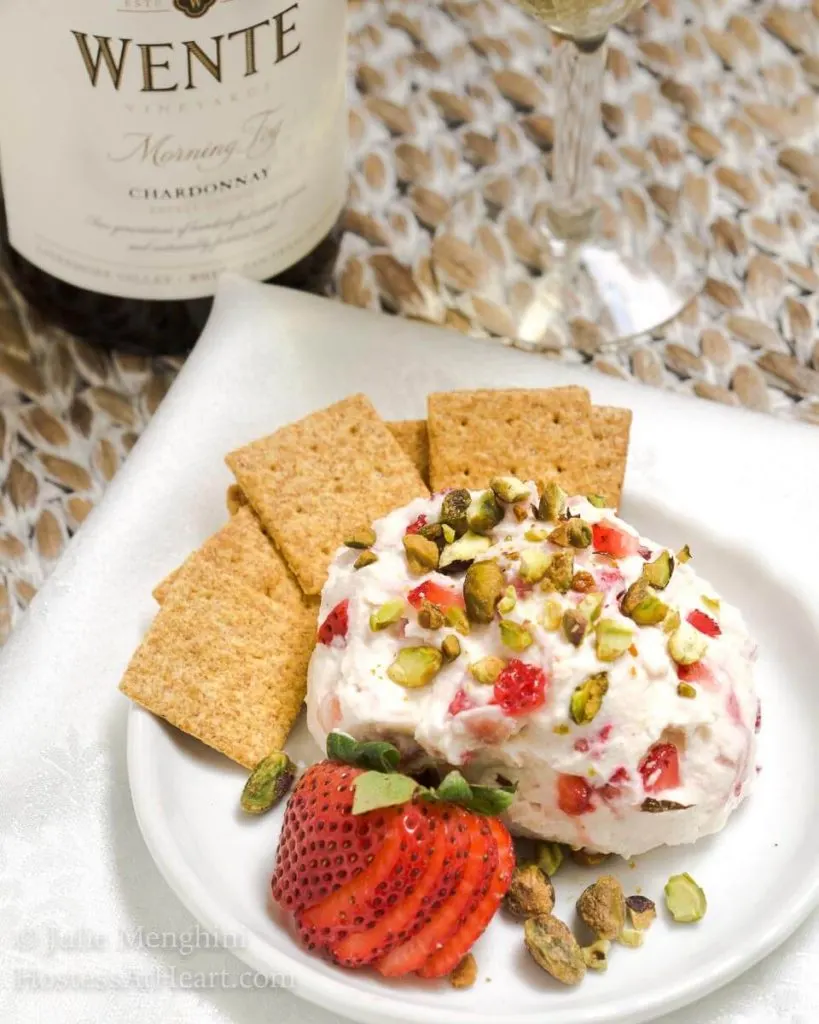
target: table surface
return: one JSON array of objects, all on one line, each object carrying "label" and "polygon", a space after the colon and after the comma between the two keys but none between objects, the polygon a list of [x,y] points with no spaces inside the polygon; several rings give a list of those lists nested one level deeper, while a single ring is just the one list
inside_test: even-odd
[{"label": "table surface", "polygon": [[[600,352],[593,328],[574,332],[571,349],[543,357],[591,364],[606,374],[819,425],[819,345],[815,325],[819,295],[819,156],[815,155],[819,117],[819,0],[808,6],[734,0],[655,0],[611,33],[597,171],[607,227],[626,221],[637,232],[651,216],[696,227],[711,247],[707,285],[674,322],[613,354]],[[346,303],[439,323],[476,336],[514,337],[532,275],[532,230],[520,206],[524,192],[544,187],[554,126],[548,34],[504,0],[349,0],[351,23],[350,192],[332,293]],[[4,482],[0,502],[0,641],[5,639],[73,535],[97,503],[171,384],[181,361],[101,353],[40,323],[0,277],[0,457]],[[471,195],[491,211],[491,219],[464,227]]]}]

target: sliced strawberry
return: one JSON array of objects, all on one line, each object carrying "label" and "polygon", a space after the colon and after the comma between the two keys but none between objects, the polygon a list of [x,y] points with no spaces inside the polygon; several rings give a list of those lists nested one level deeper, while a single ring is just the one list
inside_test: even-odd
[{"label": "sliced strawberry", "polygon": [[389,815],[373,812],[358,819],[364,827],[358,829],[351,814],[354,794],[353,781],[362,771],[346,765],[322,762],[309,768],[297,783],[287,806],[271,885],[274,900],[290,912],[304,909],[321,901],[367,867],[387,836]]},{"label": "sliced strawberry", "polygon": [[515,856],[511,837],[503,824],[497,818],[490,818],[488,822],[498,853],[498,863],[491,877],[491,881],[487,891],[475,908],[444,946],[430,957],[417,973],[424,978],[439,978],[448,975],[478,940],[496,913],[509,887],[515,865]]},{"label": "sliced strawberry", "polygon": [[457,606],[463,608],[464,603],[462,594],[441,585],[429,579],[408,593],[408,601],[417,611],[426,600],[438,606],[444,611]]},{"label": "sliced strawberry", "polygon": [[380,919],[370,928],[350,935],[330,948],[336,962],[345,967],[354,968],[370,964],[384,956],[404,941],[411,938],[430,920],[457,885],[464,866],[464,855],[468,849],[469,837],[467,831],[460,827],[460,814],[459,809],[445,805],[432,805],[429,813],[426,863],[416,883],[395,894],[396,898]]},{"label": "sliced strawberry", "polygon": [[548,679],[543,669],[538,666],[527,664],[517,659],[511,659],[500,673],[494,685],[493,703],[499,705],[505,714],[514,717],[528,714],[540,707],[545,701],[548,684]]},{"label": "sliced strawberry", "polygon": [[457,692],[448,707],[448,715],[455,716],[462,712],[473,708],[476,706],[464,689],[460,688]]},{"label": "sliced strawberry", "polygon": [[349,600],[345,599],[332,609],[318,631],[318,642],[325,645],[331,645],[336,638],[345,639],[349,628]]},{"label": "sliced strawberry", "polygon": [[690,612],[687,617],[687,621],[695,628],[702,633],[709,637],[717,637],[721,635],[721,629],[718,623],[703,611],[696,609]]},{"label": "sliced strawberry", "polygon": [[569,774],[559,774],[557,781],[557,803],[560,810],[564,813],[571,816],[578,816],[593,810],[593,789],[583,777]]},{"label": "sliced strawberry", "polygon": [[381,813],[388,817],[387,834],[368,871],[354,878],[323,901],[304,912],[298,922],[304,936],[308,936],[312,942],[329,947],[351,934],[373,927],[421,876],[432,854],[432,833],[438,830],[437,821],[430,822],[430,805],[418,802],[405,804],[385,811],[356,816],[356,831],[369,830],[369,816]]},{"label": "sliced strawberry", "polygon": [[419,533],[422,528],[427,524],[427,517],[422,514],[409,524],[405,532],[409,535]]},{"label": "sliced strawberry", "polygon": [[678,749],[672,743],[660,742],[651,747],[640,763],[638,769],[643,780],[643,786],[646,792],[653,793],[675,788],[680,785],[679,759]]},{"label": "sliced strawberry", "polygon": [[637,553],[640,548],[639,538],[621,529],[607,520],[592,525],[592,535],[593,551],[608,554],[616,558],[623,558]]},{"label": "sliced strawberry", "polygon": [[413,936],[398,946],[376,965],[381,974],[388,977],[398,977],[420,969],[429,957],[457,932],[486,892],[497,864],[498,850],[487,819],[459,811],[459,827],[465,839],[464,861],[457,884],[449,898],[443,901],[423,927]]}]

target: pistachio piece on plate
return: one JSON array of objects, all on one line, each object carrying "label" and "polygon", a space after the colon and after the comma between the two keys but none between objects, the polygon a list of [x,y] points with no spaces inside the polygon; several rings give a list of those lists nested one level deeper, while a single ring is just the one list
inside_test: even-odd
[{"label": "pistachio piece on plate", "polygon": [[523,919],[535,916],[552,914],[555,903],[555,892],[551,881],[534,862],[515,867],[510,887],[505,898],[505,905],[512,914]]},{"label": "pistachio piece on plate", "polygon": [[259,763],[249,777],[244,787],[240,801],[242,810],[251,815],[260,815],[266,813],[284,797],[291,787],[295,778],[296,766],[284,752],[273,752]]},{"label": "pistachio piece on plate", "polygon": [[551,841],[538,841],[535,845],[535,861],[540,869],[551,878],[559,870],[564,858],[563,847],[558,843]]},{"label": "pistachio piece on plate", "polygon": [[375,632],[383,630],[394,624],[400,620],[406,608],[406,602],[402,599],[394,599],[384,603],[370,615],[369,621],[370,629]]},{"label": "pistachio piece on plate", "polygon": [[647,930],[656,918],[656,907],[653,901],[649,898],[642,895],[633,895],[626,898],[626,902],[628,913],[632,923],[633,927],[639,930]]},{"label": "pistachio piece on plate", "polygon": [[644,937],[644,932],[637,929],[625,926],[617,937],[617,941],[626,946],[632,948],[638,948],[643,945]]},{"label": "pistachio piece on plate", "polygon": [[453,530],[456,537],[462,536],[468,530],[467,511],[472,501],[471,493],[465,489],[458,489],[447,492],[443,500],[440,516],[440,522]]},{"label": "pistachio piece on plate", "polygon": [[611,940],[616,939],[622,930],[625,923],[626,911],[626,903],[621,883],[614,876],[604,875],[584,890],[577,902],[577,909],[580,917],[598,937]]},{"label": "pistachio piece on plate", "polygon": [[449,975],[449,980],[452,987],[456,989],[463,989],[472,987],[477,979],[478,967],[476,959],[472,953],[468,953],[456,966]]},{"label": "pistachio piece on plate", "polygon": [[693,923],[702,919],[707,909],[707,900],[703,890],[687,872],[670,877],[664,888],[666,905],[674,920],[679,923]]},{"label": "pistachio piece on plate", "polygon": [[513,504],[525,500],[529,495],[529,491],[525,484],[515,476],[496,476],[491,480],[490,485],[493,492],[499,501],[509,504]]},{"label": "pistachio piece on plate", "polygon": [[586,972],[586,964],[579,945],[573,934],[565,924],[557,918],[550,914],[527,919],[524,926],[524,935],[526,946],[536,963],[554,978],[565,985],[576,985],[582,981]]},{"label": "pistachio piece on plate", "polygon": [[606,972],[608,965],[608,956],[611,946],[611,941],[604,939],[600,939],[586,947],[582,947],[581,951],[587,968],[599,972]]},{"label": "pistachio piece on plate", "polygon": [[580,848],[571,848],[570,855],[573,861],[577,864],[584,867],[593,867],[598,866],[610,857],[610,854],[592,850],[582,847]]},{"label": "pistachio piece on plate", "polygon": [[430,646],[403,647],[397,654],[393,662],[387,670],[387,675],[394,683],[407,689],[421,688],[429,684],[441,669],[443,661],[443,656],[439,650]]},{"label": "pistachio piece on plate", "polygon": [[467,571],[463,588],[467,616],[471,622],[478,624],[487,624],[493,620],[497,606],[502,598],[506,585],[506,580],[496,560],[487,560],[472,564]]}]

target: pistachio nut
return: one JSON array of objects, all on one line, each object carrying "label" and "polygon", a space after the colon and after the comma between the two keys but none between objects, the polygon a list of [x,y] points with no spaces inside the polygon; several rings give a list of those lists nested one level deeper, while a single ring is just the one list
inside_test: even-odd
[{"label": "pistachio nut", "polygon": [[472,501],[471,493],[465,489],[457,489],[448,492],[444,497],[440,515],[440,522],[453,530],[457,538],[461,536],[468,530],[467,511]]},{"label": "pistachio nut", "polygon": [[441,529],[444,540],[446,544],[450,544],[454,542],[456,538],[456,533],[452,527],[444,523],[445,524],[441,524]]},{"label": "pistachio nut", "polygon": [[548,583],[550,588],[562,593],[569,591],[574,574],[574,555],[572,551],[563,551],[552,554],[547,570],[543,587]]},{"label": "pistachio nut", "polygon": [[574,608],[569,608],[564,611],[562,621],[563,631],[566,638],[573,646],[578,647],[582,644],[588,630],[589,624],[588,620]]},{"label": "pistachio nut", "polygon": [[434,631],[439,629],[444,625],[445,621],[444,613],[440,607],[434,603],[424,599],[418,611],[417,618],[418,624],[423,628]]},{"label": "pistachio nut", "polygon": [[577,909],[580,917],[599,938],[612,940],[618,937],[625,923],[626,909],[625,898],[621,883],[614,876],[604,875],[583,891],[577,902]]},{"label": "pistachio nut", "polygon": [[490,482],[490,487],[498,500],[507,504],[513,504],[524,500],[529,497],[529,491],[525,484],[515,476],[496,476]]},{"label": "pistachio nut", "polygon": [[376,541],[376,532],[369,526],[365,526],[354,531],[344,539],[344,545],[350,548],[364,550],[370,548]]},{"label": "pistachio nut", "polygon": [[407,689],[421,688],[429,684],[441,669],[443,661],[443,656],[439,650],[430,646],[403,647],[397,654],[393,662],[387,670],[387,675],[394,683]]},{"label": "pistachio nut", "polygon": [[533,526],[524,533],[524,539],[530,542],[535,543],[544,541],[548,539],[549,531],[539,527]]},{"label": "pistachio nut", "polygon": [[642,931],[630,927],[624,926],[620,933],[617,937],[617,941],[626,946],[632,948],[638,948],[643,945],[644,935]]},{"label": "pistachio nut", "polygon": [[500,622],[500,633],[502,642],[505,646],[518,653],[522,652],[532,645],[534,639],[532,634],[525,624],[520,624],[508,619],[502,619]]},{"label": "pistachio nut", "polygon": [[486,560],[471,564],[466,573],[463,586],[463,591],[467,615],[471,623],[488,624],[493,620],[497,606],[502,598],[507,582],[496,560]]},{"label": "pistachio nut", "polygon": [[588,619],[590,623],[594,623],[599,619],[604,601],[604,595],[601,593],[589,593],[581,600],[577,606],[578,612]]},{"label": "pistachio nut", "polygon": [[498,503],[492,490],[486,490],[474,499],[467,510],[467,522],[470,530],[475,533],[487,534],[502,521],[504,514],[502,506]]},{"label": "pistachio nut", "polygon": [[719,599],[715,597],[705,594],[701,594],[701,600],[708,609],[713,612],[719,612],[721,608],[721,603]]},{"label": "pistachio nut", "polygon": [[524,919],[535,916],[552,914],[555,904],[555,891],[550,879],[535,862],[517,866],[513,873],[511,883],[505,899],[505,905],[513,915]]},{"label": "pistachio nut", "polygon": [[563,616],[563,607],[562,603],[559,599],[552,597],[548,597],[545,603],[541,620],[543,627],[550,631],[555,631],[561,627]]},{"label": "pistachio nut", "polygon": [[507,615],[516,607],[517,601],[517,593],[514,586],[510,585],[506,589],[502,598],[498,605],[498,612],[502,615]]},{"label": "pistachio nut", "polygon": [[598,659],[604,662],[613,662],[627,652],[633,640],[633,632],[618,621],[610,619],[601,619],[596,625],[596,651]]},{"label": "pistachio nut", "polygon": [[560,522],[550,534],[548,540],[552,543],[562,547],[572,547],[578,549],[586,548],[591,544],[592,536],[591,526],[580,518],[572,518]]},{"label": "pistachio nut", "polygon": [[451,634],[445,637],[441,645],[441,651],[444,661],[448,663],[456,660],[461,655],[461,643],[455,635]]},{"label": "pistachio nut", "polygon": [[491,538],[468,531],[460,537],[445,547],[441,553],[438,567],[441,572],[451,574],[463,572],[481,555],[488,551],[491,546]]},{"label": "pistachio nut", "polygon": [[682,564],[684,564],[691,560],[693,556],[689,546],[687,544],[676,553],[676,560]]},{"label": "pistachio nut", "polygon": [[370,550],[363,550],[353,564],[353,569],[356,571],[371,565],[378,561],[378,556]]},{"label": "pistachio nut", "polygon": [[530,513],[528,506],[522,503],[513,505],[513,514],[516,520],[520,523],[524,522],[529,517]]},{"label": "pistachio nut", "polygon": [[493,685],[502,671],[506,666],[506,662],[501,658],[494,656],[487,656],[469,665],[469,671],[475,681],[483,685]]},{"label": "pistachio nut", "polygon": [[565,510],[568,496],[558,484],[551,482],[546,485],[541,494],[538,509],[538,520],[549,522],[558,520]]},{"label": "pistachio nut", "polygon": [[695,699],[697,696],[697,691],[695,687],[689,683],[685,682],[680,682],[677,686],[677,693],[681,698],[690,699]]},{"label": "pistachio nut", "polygon": [[292,786],[297,768],[284,752],[274,752],[259,762],[249,777],[242,792],[240,802],[242,810],[251,815],[260,815],[267,812],[283,798]]},{"label": "pistachio nut", "polygon": [[594,508],[607,508],[607,503],[606,498],[600,495],[594,494],[585,495],[587,500]]},{"label": "pistachio nut", "polygon": [[708,645],[706,637],[689,623],[684,620],[669,638],[668,645],[669,654],[678,665],[691,665],[701,660],[707,651]]},{"label": "pistachio nut", "polygon": [[571,590],[581,593],[588,593],[594,591],[596,583],[593,575],[586,571],[577,571],[574,575],[571,581]]},{"label": "pistachio nut", "polygon": [[659,624],[663,622],[669,610],[667,605],[652,591],[644,577],[640,577],[637,581],[628,588],[621,602],[621,612],[639,625],[647,626]]},{"label": "pistachio nut", "polygon": [[599,972],[606,972],[608,965],[608,955],[610,951],[611,945],[610,941],[605,939],[599,939],[589,946],[580,948],[587,968]]},{"label": "pistachio nut", "polygon": [[648,563],[644,566],[642,575],[653,588],[660,590],[665,589],[670,581],[674,570],[674,559],[669,551],[663,550],[654,561]]},{"label": "pistachio nut", "polygon": [[647,930],[656,918],[656,907],[653,901],[647,897],[640,895],[633,895],[626,898],[626,903],[629,917],[630,917],[633,927],[641,931]]},{"label": "pistachio nut", "polygon": [[455,989],[464,989],[472,987],[477,979],[478,967],[476,959],[472,953],[467,953],[459,962],[449,975],[449,979],[451,986]]},{"label": "pistachio nut", "polygon": [[444,536],[443,524],[437,523],[429,523],[421,527],[418,533],[423,537],[435,543],[439,551],[442,551],[446,543]]},{"label": "pistachio nut", "polygon": [[566,985],[576,985],[582,981],[586,972],[586,964],[579,945],[571,931],[562,921],[550,914],[527,919],[524,926],[524,936],[526,947],[537,964],[555,979]]},{"label": "pistachio nut", "polygon": [[530,548],[521,551],[519,571],[521,578],[525,582],[533,584],[540,582],[545,576],[550,565],[551,559],[549,555],[541,549]]},{"label": "pistachio nut", "polygon": [[702,919],[707,909],[707,900],[703,890],[688,873],[684,873],[670,877],[664,888],[666,905],[674,920],[679,923],[693,923]]},{"label": "pistachio nut", "polygon": [[598,866],[610,857],[610,854],[594,851],[583,847],[578,849],[572,848],[570,851],[570,855],[575,864],[585,867],[594,867]]},{"label": "pistachio nut", "polygon": [[554,726],[552,730],[554,734],[563,736],[569,734],[571,730],[568,724],[564,723],[559,723]]},{"label": "pistachio nut", "polygon": [[464,610],[457,606],[452,606],[445,611],[445,620],[447,624],[462,636],[469,636],[471,629],[469,621]]},{"label": "pistachio nut", "polygon": [[692,805],[684,805],[675,801],[665,800],[660,800],[650,797],[646,797],[642,802],[640,808],[641,812],[652,813],[663,813],[689,809]]},{"label": "pistachio nut", "polygon": [[550,841],[540,841],[535,843],[535,861],[540,869],[550,878],[556,874],[563,861],[563,847],[558,843]]},{"label": "pistachio nut", "polygon": [[369,621],[370,629],[374,632],[381,631],[398,622],[403,615],[407,605],[403,599],[394,599],[384,603],[370,615]]},{"label": "pistachio nut", "polygon": [[662,630],[667,634],[675,632],[679,627],[681,623],[681,617],[679,611],[676,609],[670,609],[661,625]]},{"label": "pistachio nut", "polygon": [[604,672],[592,675],[574,689],[570,702],[570,714],[573,721],[579,725],[584,725],[592,722],[600,710],[609,685],[608,674]]},{"label": "pistachio nut", "polygon": [[439,563],[439,551],[437,545],[432,541],[420,534],[406,534],[403,539],[403,543],[409,569],[412,575],[420,576],[435,570]]}]

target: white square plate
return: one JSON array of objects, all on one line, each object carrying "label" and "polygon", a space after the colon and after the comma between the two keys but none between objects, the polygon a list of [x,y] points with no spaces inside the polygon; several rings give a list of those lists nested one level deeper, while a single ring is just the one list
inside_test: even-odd
[{"label": "white square plate", "polygon": [[[128,758],[135,808],[152,855],[173,889],[206,927],[243,938],[238,955],[258,971],[293,973],[299,996],[366,1022],[447,1020],[448,1024],[643,1021],[690,1002],[731,979],[783,941],[815,904],[819,887],[819,803],[814,782],[819,774],[819,702],[816,698],[818,550],[793,535],[816,521],[819,435],[798,426],[630,385],[533,356],[395,319],[388,320],[296,294],[228,280],[203,340],[104,502],[36,602],[0,664],[7,700],[0,782],[14,788],[21,844],[36,842],[26,824],[19,773],[34,769],[32,742],[63,749],[117,744],[108,724],[126,713],[115,684],[155,611],[151,587],[224,521],[225,452],[348,394],[366,391],[386,419],[422,417],[428,391],[462,387],[587,385],[596,403],[628,405],[636,413],[623,514],[647,535],[672,547],[690,542],[702,574],[743,610],[762,647],[758,679],[763,702],[762,771],[756,791],[721,835],[688,848],[662,851],[613,868],[628,888],[659,898],[668,874],[690,870],[709,894],[709,912],[701,924],[686,928],[658,921],[640,951],[617,948],[608,973],[565,991],[532,966],[522,951],[520,927],[499,916],[477,949],[480,981],[467,992],[415,982],[389,984],[364,972],[343,972],[304,953],[269,905],[267,894],[278,829],[277,816],[247,822],[237,811],[244,775],[237,767],[143,712],[131,711]],[[122,799],[122,778],[113,779],[107,805],[98,799],[96,774],[84,765],[87,805],[61,817],[52,807],[44,812],[51,830],[42,871],[67,848],[61,868],[101,904],[100,884],[118,884],[109,858],[84,845],[82,866],[66,837],[69,822],[96,806],[105,818]],[[559,912],[570,918],[570,902],[590,876],[573,867],[558,877]],[[733,1004],[713,1003],[713,1017],[696,1010],[690,1020],[715,1020]],[[304,733],[294,737],[299,753],[315,756]],[[765,1016],[742,1019],[775,1020],[773,994]],[[49,694],[36,714],[31,696]]]}]

